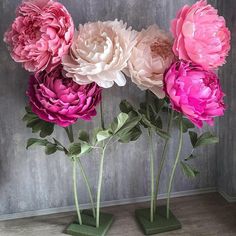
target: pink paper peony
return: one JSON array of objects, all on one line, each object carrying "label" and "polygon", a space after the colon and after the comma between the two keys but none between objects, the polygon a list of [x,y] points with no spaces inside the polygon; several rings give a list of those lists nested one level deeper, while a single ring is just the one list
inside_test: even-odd
[{"label": "pink paper peony", "polygon": [[152,91],[157,97],[161,98],[165,98],[165,93],[163,90],[163,75],[166,69],[170,66],[173,61],[174,57],[172,50],[172,40],[170,36],[159,28],[157,25],[153,25],[144,30],[137,34],[137,43],[133,49],[131,56],[128,62],[128,68],[127,73],[131,78],[131,79],[139,88],[143,90],[148,89]]},{"label": "pink paper peony", "polygon": [[29,83],[29,87],[27,93],[29,98],[32,111],[36,114],[42,119],[48,122],[54,123],[60,126],[65,127],[69,126],[77,121],[77,119],[90,120],[92,116],[96,115],[95,107],[101,100],[101,88],[94,83],[87,85],[82,86],[77,84],[71,79],[64,77],[62,73],[62,66],[59,66],[49,73],[43,72],[30,77]]},{"label": "pink paper peony", "polygon": [[121,21],[116,20],[112,21],[87,23],[79,26],[79,31],[75,33],[73,44],[72,44],[69,55],[65,55],[63,58],[63,63],[64,69],[67,73],[66,75],[79,84],[88,84],[94,82],[104,88],[111,88],[115,83],[119,86],[123,86],[127,83],[125,77],[121,71],[127,66],[128,59],[130,58],[131,52],[135,44],[135,40],[136,32],[131,30],[131,28],[127,28],[127,24],[125,24]]},{"label": "pink paper peony", "polygon": [[175,63],[174,63],[166,73],[165,75],[164,84],[166,93],[169,98],[172,105],[172,108],[179,112],[181,112],[198,127],[202,127],[204,121],[210,125],[214,124],[213,118],[224,114],[225,106],[223,101],[224,93],[223,93],[220,85],[219,80],[216,74],[210,71],[205,70],[201,66],[184,61],[180,61]]},{"label": "pink paper peony", "polygon": [[17,17],[9,29],[5,34],[4,40],[9,46],[12,58],[17,62],[22,63],[25,69],[31,72],[39,72],[45,70],[49,72],[61,63],[62,56],[68,53],[68,50],[72,42],[74,31],[74,25],[71,16],[63,5],[57,2],[50,0],[27,0],[22,2],[17,11]]},{"label": "pink paper peony", "polygon": [[190,60],[202,66],[206,69],[215,69],[224,64],[226,56],[227,56],[230,49],[230,32],[226,26],[225,20],[223,17],[219,16],[217,10],[215,9],[204,0],[201,0],[191,6],[185,5],[180,11],[177,16],[173,21],[171,26],[171,30],[175,38],[173,49],[175,55],[182,59],[186,60]]}]

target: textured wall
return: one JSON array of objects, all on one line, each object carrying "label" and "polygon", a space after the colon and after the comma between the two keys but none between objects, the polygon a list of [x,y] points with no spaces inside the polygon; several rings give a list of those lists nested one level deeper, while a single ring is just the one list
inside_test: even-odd
[{"label": "textured wall", "polygon": [[235,90],[236,86],[236,71],[235,67],[236,55],[236,25],[235,10],[236,2],[233,0],[227,0],[227,4],[225,0],[218,0],[218,8],[220,9],[220,13],[225,16],[229,27],[232,33],[232,43],[231,41],[232,48],[231,52],[228,58],[228,63],[220,71],[220,76],[223,82],[223,87],[226,94],[227,95],[226,100],[228,107],[227,111],[224,117],[220,119],[219,126],[220,138],[225,141],[218,146],[219,150],[218,155],[218,179],[219,189],[228,195],[232,197],[236,197],[236,158],[235,156],[236,150],[235,140],[236,108]]},{"label": "textured wall", "polygon": [[[24,113],[24,107],[27,101],[25,95],[28,74],[17,64],[12,61],[4,44],[0,39],[0,50],[1,54],[0,61],[1,82],[0,91],[0,165],[0,215],[3,214],[73,205],[73,200],[71,178],[71,164],[63,155],[45,156],[41,148],[36,148],[26,152],[25,147],[26,140],[33,135],[21,120]],[[192,0],[94,0],[61,0],[71,13],[76,24],[89,21],[122,19],[138,30],[156,22],[163,28],[168,29],[170,20],[174,17],[176,12],[183,4],[196,2]],[[135,143],[127,145],[116,145],[107,152],[107,157],[105,161],[105,168],[102,201],[148,196],[149,192],[149,161],[147,155],[147,148],[146,137],[144,136]],[[194,162],[201,171],[201,175],[194,180],[189,180],[183,176],[178,168],[173,191],[189,190],[216,186],[216,169],[215,146],[199,151],[199,159]],[[118,111],[118,105],[121,99],[127,98],[133,102],[141,101],[144,94],[129,82],[127,86],[123,88],[115,87],[104,92],[105,119],[109,122]],[[0,38],[4,37],[3,33],[14,17],[14,10],[21,0],[1,0],[0,7],[1,20],[0,25]],[[99,156],[94,153],[83,160],[84,165],[89,172],[91,181],[95,187],[96,185]],[[168,162],[163,173],[161,187],[161,193],[166,192],[166,182],[178,140],[174,138],[171,143]],[[81,203],[87,203],[87,194],[84,186],[79,176],[79,196]],[[163,145],[162,140],[156,139],[156,152],[159,157]],[[97,123],[98,117],[92,124],[79,123],[77,127],[90,128]],[[63,142],[65,135],[63,130],[57,129],[57,138]],[[183,153],[183,159],[190,149],[189,141],[186,141]]]}]

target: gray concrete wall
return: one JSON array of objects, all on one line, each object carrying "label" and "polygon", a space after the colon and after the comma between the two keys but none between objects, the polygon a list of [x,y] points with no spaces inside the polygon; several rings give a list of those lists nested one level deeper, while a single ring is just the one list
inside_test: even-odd
[{"label": "gray concrete wall", "polygon": [[236,101],[235,97],[236,95],[235,91],[236,85],[236,68],[235,64],[236,60],[236,23],[235,12],[236,2],[233,0],[218,0],[218,6],[220,13],[226,17],[227,22],[232,34],[232,39],[231,43],[232,47],[231,52],[228,58],[228,62],[220,71],[220,75],[223,87],[226,94],[227,95],[226,100],[228,107],[227,111],[224,117],[220,119],[219,126],[220,139],[222,140],[221,145],[219,145],[218,158],[218,180],[219,190],[224,193],[230,198],[236,198],[236,150],[235,139],[236,127],[235,129],[236,121]]},{"label": "gray concrete wall", "polygon": [[[27,139],[32,136],[31,132],[21,120],[27,100],[25,94],[29,74],[22,69],[20,65],[13,62],[2,40],[0,40],[0,70],[1,74],[0,93],[0,215],[11,213],[70,206],[74,204],[72,190],[72,170],[70,161],[60,154],[48,157],[44,155],[43,149],[37,148],[26,151],[25,146]],[[175,16],[177,9],[187,3],[193,4],[195,0],[75,0],[63,0],[62,2],[71,13],[76,24],[89,21],[122,19],[137,30],[155,23],[164,29],[168,29],[170,20]],[[126,145],[117,144],[107,152],[105,163],[104,182],[103,188],[102,201],[117,200],[140,197],[149,195],[149,164],[146,137],[142,136],[137,142]],[[199,157],[194,163],[201,172],[200,176],[193,180],[186,179],[178,168],[174,184],[173,191],[185,191],[197,189],[216,187],[216,146],[199,150]],[[119,110],[118,106],[121,99],[126,99],[136,102],[141,101],[145,94],[129,82],[125,88],[115,87],[104,91],[104,96],[105,120],[110,122]],[[3,33],[14,18],[15,9],[21,0],[1,0],[0,7],[0,38],[3,38]],[[82,160],[88,172],[92,185],[96,186],[98,172],[99,156],[95,152]],[[175,137],[171,142],[168,155],[168,161],[163,173],[160,192],[165,194],[168,174],[172,165],[177,143],[177,131],[175,127]],[[79,175],[79,197],[81,203],[88,203],[88,197],[85,187]],[[99,116],[92,123],[78,122],[77,127],[88,129],[98,124]],[[156,157],[159,157],[163,146],[161,139],[155,138]],[[191,148],[186,136],[182,159],[187,155]],[[63,130],[58,128],[56,132],[58,139],[64,142],[66,138]],[[234,83],[233,76],[229,88],[233,93]],[[226,125],[229,118],[225,118]]]}]

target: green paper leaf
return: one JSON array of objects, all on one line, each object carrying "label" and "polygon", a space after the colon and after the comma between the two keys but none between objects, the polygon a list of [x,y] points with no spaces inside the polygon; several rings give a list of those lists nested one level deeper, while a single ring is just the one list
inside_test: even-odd
[{"label": "green paper leaf", "polygon": [[118,132],[124,124],[125,124],[129,117],[129,115],[125,113],[120,113],[114,120],[111,125],[111,128],[114,134]]},{"label": "green paper leaf", "polygon": [[33,133],[37,133],[40,132],[40,137],[42,138],[46,138],[44,137],[49,136],[53,133],[54,129],[54,124],[52,123],[50,123],[40,119],[38,116],[31,111],[30,107],[26,107],[25,109],[27,113],[24,115],[23,120],[24,121],[26,122],[26,126],[29,128],[31,128]]},{"label": "green paper leaf", "polygon": [[185,133],[189,130],[187,129],[191,129],[195,128],[194,124],[191,122],[186,118],[182,118],[183,126],[183,133]]},{"label": "green paper leaf", "polygon": [[91,146],[87,143],[82,143],[81,146],[81,150],[80,155],[82,155],[88,153],[92,150]]},{"label": "green paper leaf", "polygon": [[105,140],[112,136],[112,134],[110,130],[101,130],[103,131],[99,131],[97,134],[97,141],[100,142]]},{"label": "green paper leaf", "polygon": [[165,100],[164,99],[160,99],[156,97],[155,98],[153,102],[154,103],[152,107],[154,107],[153,111],[154,111],[158,114],[164,106],[165,104]]},{"label": "green paper leaf", "polygon": [[44,137],[49,136],[53,133],[54,129],[54,124],[45,122],[43,122],[41,127],[40,136],[42,138],[46,138]]},{"label": "green paper leaf", "polygon": [[197,133],[192,131],[189,131],[189,135],[192,146],[195,147],[196,143],[197,143],[198,137]]},{"label": "green paper leaf", "polygon": [[155,132],[161,137],[165,139],[168,139],[170,137],[167,132],[155,126],[147,119],[145,115],[142,116],[142,121],[145,126],[150,128]]},{"label": "green paper leaf", "polygon": [[46,155],[50,155],[56,152],[58,149],[57,150],[57,145],[56,144],[48,143],[45,148],[45,153]]},{"label": "green paper leaf", "polygon": [[194,147],[204,146],[205,145],[218,143],[219,142],[219,138],[209,132],[205,132],[207,133],[203,133],[200,137],[199,136],[196,143]]},{"label": "green paper leaf", "polygon": [[97,142],[97,133],[103,130],[100,128],[95,128],[92,133],[92,135],[91,142],[93,146],[96,146]]},{"label": "green paper leaf", "polygon": [[140,102],[140,107],[139,112],[144,115],[146,115],[147,111],[147,106],[148,106],[146,102],[142,102],[141,104]]},{"label": "green paper leaf", "polygon": [[134,111],[131,111],[130,113],[129,111],[128,118],[125,123],[119,130],[120,131],[117,131],[115,135],[119,137],[123,137],[131,130],[136,126],[138,125],[141,119],[141,115],[138,113]]},{"label": "green paper leaf", "polygon": [[182,161],[181,162],[181,168],[183,172],[186,176],[191,178],[196,177],[199,173],[199,171],[187,164]]},{"label": "green paper leaf", "polygon": [[69,156],[78,156],[81,152],[81,143],[74,143],[70,145],[69,150]]},{"label": "green paper leaf", "polygon": [[134,128],[130,130],[125,133],[120,134],[119,137],[119,142],[124,143],[129,143],[131,141],[135,141],[141,136],[142,132],[139,126],[138,126],[134,127]]},{"label": "green paper leaf", "polygon": [[82,130],[79,132],[79,136],[78,139],[84,142],[89,143],[89,135],[86,131]]},{"label": "green paper leaf", "polygon": [[42,122],[37,118],[31,120],[27,123],[27,127],[30,128],[32,128],[32,132],[35,133],[39,132],[40,131],[42,126]]},{"label": "green paper leaf", "polygon": [[134,110],[133,106],[126,100],[122,100],[120,104],[120,108],[121,112],[128,114],[130,111]]},{"label": "green paper leaf", "polygon": [[32,113],[31,108],[28,106],[26,106],[25,109],[26,113]]},{"label": "green paper leaf", "polygon": [[163,127],[162,120],[160,116],[156,117],[158,118],[153,119],[153,122],[150,122],[156,127],[162,129]]},{"label": "green paper leaf", "polygon": [[26,149],[27,149],[33,145],[36,145],[45,146],[49,143],[48,140],[44,139],[30,138],[29,140],[28,138]]}]

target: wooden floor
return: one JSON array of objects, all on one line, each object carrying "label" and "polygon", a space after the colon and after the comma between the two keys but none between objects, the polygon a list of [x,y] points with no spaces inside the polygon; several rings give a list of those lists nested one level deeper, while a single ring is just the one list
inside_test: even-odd
[{"label": "wooden floor", "polygon": [[[182,236],[236,236],[236,204],[229,204],[218,194],[214,193],[212,194],[208,194],[196,196],[176,198],[172,200],[171,208],[182,224],[183,228],[180,230],[169,232],[170,233],[159,234],[159,236],[166,236],[170,235],[175,236],[181,235]],[[65,235],[62,233],[65,228],[73,219],[75,217],[75,213],[65,213],[61,214],[57,214],[48,216],[43,216],[24,219],[0,222],[0,236],[60,236]],[[143,235],[134,219],[134,210],[139,207],[143,207],[147,206],[147,203],[143,203],[139,204],[135,204],[120,206],[106,208],[102,211],[110,212],[115,215],[115,221],[107,236],[139,236]],[[160,201],[161,204],[164,201]]]}]

